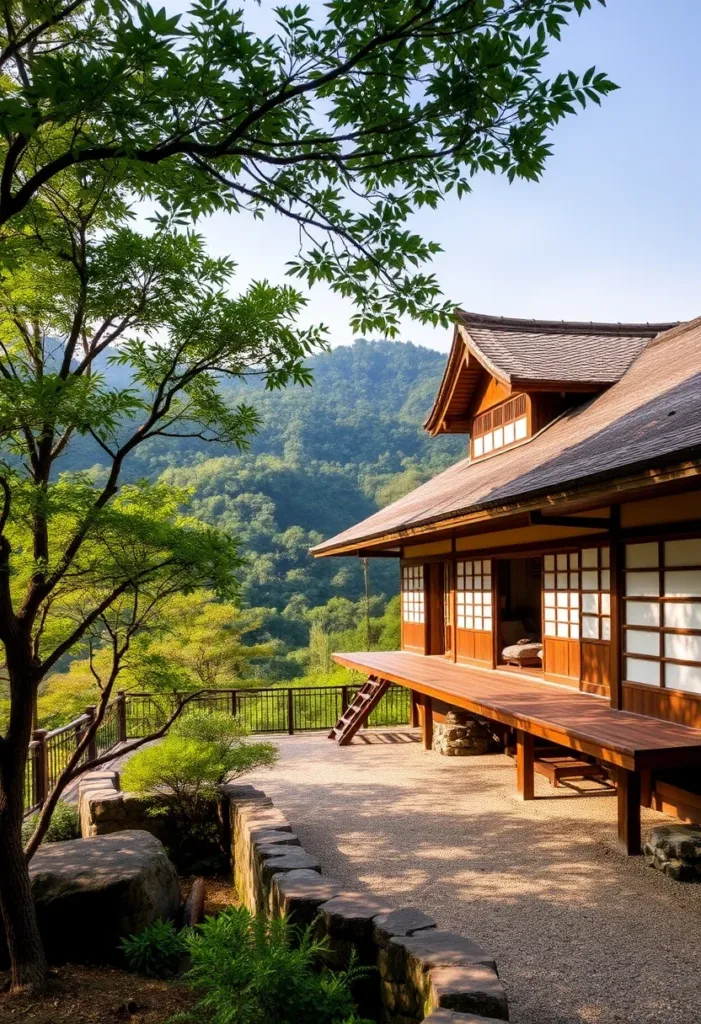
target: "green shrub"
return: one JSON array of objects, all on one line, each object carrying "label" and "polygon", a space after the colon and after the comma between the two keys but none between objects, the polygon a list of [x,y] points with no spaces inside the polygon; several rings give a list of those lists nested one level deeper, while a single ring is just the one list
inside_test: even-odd
[{"label": "green shrub", "polygon": [[122,772],[121,781],[123,790],[144,794],[158,792],[161,800],[158,812],[167,816],[172,825],[173,843],[167,843],[171,856],[179,867],[189,873],[207,872],[223,868],[226,854],[222,847],[217,809],[218,786],[226,779],[239,777],[249,771],[274,764],[278,756],[277,748],[271,743],[245,743],[242,726],[235,718],[220,712],[193,710],[176,723],[168,736],[158,743],[140,750],[128,760]]},{"label": "green shrub", "polygon": [[175,977],[180,971],[183,957],[187,951],[186,934],[177,930],[171,921],[157,921],[138,934],[122,940],[121,946],[128,969],[147,976],[165,979]]},{"label": "green shrub", "polygon": [[[53,843],[81,838],[80,818],[77,807],[59,800],[54,810],[49,826],[42,842],[47,843]],[[38,820],[38,815],[34,814],[24,819],[22,830],[23,843],[27,842],[35,830]]]},{"label": "green shrub", "polygon": [[191,1019],[209,1024],[354,1024],[360,1024],[351,992],[352,982],[368,973],[352,964],[345,972],[331,972],[322,965],[328,951],[325,943],[314,940],[311,927],[300,933],[288,927],[284,920],[266,921],[263,917],[255,918],[244,908],[231,907],[214,918],[209,918],[187,940],[191,964],[184,980],[202,996]]}]

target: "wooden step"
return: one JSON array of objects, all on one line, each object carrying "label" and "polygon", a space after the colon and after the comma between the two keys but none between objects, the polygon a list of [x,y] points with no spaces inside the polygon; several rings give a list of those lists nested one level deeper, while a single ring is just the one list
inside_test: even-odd
[{"label": "wooden step", "polygon": [[357,693],[349,706],[343,713],[328,735],[328,738],[333,739],[340,745],[347,745],[377,705],[390,685],[388,681],[377,679],[371,676]]},{"label": "wooden step", "polygon": [[604,773],[600,765],[569,756],[554,756],[552,757],[542,757],[535,760],[534,767],[536,772],[546,777],[554,787],[558,786],[559,780],[567,778],[596,778],[603,779]]}]

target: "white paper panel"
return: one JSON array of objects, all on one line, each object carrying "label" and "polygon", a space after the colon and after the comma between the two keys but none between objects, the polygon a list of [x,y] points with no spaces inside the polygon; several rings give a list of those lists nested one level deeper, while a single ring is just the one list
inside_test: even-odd
[{"label": "white paper panel", "polygon": [[559,572],[556,574],[557,582],[557,588],[559,589],[566,590],[568,586],[568,574],[565,572]]},{"label": "white paper panel", "polygon": [[598,548],[588,548],[582,550],[582,554],[581,563],[583,567],[590,568],[595,568],[598,564]]},{"label": "white paper panel", "polygon": [[592,613],[596,614],[599,610],[599,595],[596,593],[582,593],[582,608],[583,612]]},{"label": "white paper panel", "polygon": [[482,437],[474,438],[473,447],[475,457],[478,457],[484,454],[484,443]]},{"label": "white paper panel", "polygon": [[701,693],[701,668],[695,666],[679,665],[668,663],[665,667],[665,683],[667,688],[683,690],[688,692],[697,693]]},{"label": "white paper panel", "polygon": [[610,593],[601,593],[601,612],[606,615],[610,614]]},{"label": "white paper panel", "polygon": [[582,639],[599,639],[599,622],[598,617],[583,614],[581,620]]},{"label": "white paper panel", "polygon": [[544,556],[544,569],[552,572],[555,568],[555,556],[551,554]]},{"label": "white paper panel", "polygon": [[527,417],[522,417],[515,422],[515,435],[517,440],[524,439],[527,435]]},{"label": "white paper panel", "polygon": [[571,608],[579,608],[580,596],[578,592],[569,592],[569,603]]},{"label": "white paper panel", "polygon": [[610,551],[609,547],[602,547],[600,550],[600,563],[603,568],[608,568],[610,564]]},{"label": "white paper panel", "polygon": [[627,596],[657,596],[659,593],[659,574],[656,572],[632,572],[626,574],[626,592]]},{"label": "white paper panel", "polygon": [[569,565],[570,569],[578,569],[579,565],[579,557],[578,552],[574,552],[569,554]]},{"label": "white paper panel", "polygon": [[546,622],[551,622],[555,621],[556,613],[554,608],[545,608],[544,613],[544,618]]},{"label": "white paper panel", "polygon": [[601,638],[605,640],[610,640],[611,632],[611,625],[610,618],[606,617],[602,617],[601,622]]},{"label": "white paper panel", "polygon": [[660,626],[660,606],[658,602],[635,601],[627,601],[625,618],[628,625]]},{"label": "white paper panel", "polygon": [[690,538],[692,539],[674,540],[666,541],[664,546],[665,552],[665,566],[701,566],[701,538]]},{"label": "white paper panel", "polygon": [[666,634],[664,642],[665,644],[665,656],[672,658],[687,661],[692,661],[701,664],[701,636],[678,634]]},{"label": "white paper panel", "polygon": [[627,681],[641,683],[656,686],[660,686],[660,663],[655,661],[650,661],[634,658],[625,658],[625,677]]},{"label": "white paper panel", "polygon": [[495,428],[493,436],[494,447],[497,448],[503,447],[504,443],[504,433],[503,428]]},{"label": "white paper panel", "polygon": [[546,621],[544,625],[544,634],[547,636],[556,636],[556,627],[554,622],[550,622]]},{"label": "white paper panel", "polygon": [[557,628],[557,636],[560,637],[567,638],[569,634],[568,627],[567,623],[558,623]]},{"label": "white paper panel", "polygon": [[610,570],[602,570],[600,574],[600,581],[601,589],[606,592],[610,591]]},{"label": "white paper panel", "polygon": [[578,639],[580,635],[579,623],[575,624],[570,624],[570,639]]},{"label": "white paper panel", "polygon": [[638,654],[643,654],[655,656],[659,656],[660,652],[660,634],[656,632],[649,632],[632,629],[626,629],[625,647],[628,652]]},{"label": "white paper panel", "polygon": [[701,629],[701,603],[688,602],[672,603],[665,603],[664,610],[664,623],[668,627],[687,629]]},{"label": "white paper panel", "polygon": [[598,590],[598,573],[595,571],[588,570],[581,573],[582,581],[582,590],[594,591]]},{"label": "white paper panel", "polygon": [[565,590],[557,593],[556,597],[557,607],[567,607],[569,603],[568,598],[568,594]]},{"label": "white paper panel", "polygon": [[673,570],[665,572],[665,595],[670,596],[701,596],[701,569],[693,569],[691,570]]},{"label": "white paper panel", "polygon": [[493,449],[493,435],[490,431],[490,433],[484,435],[484,454],[491,452]]},{"label": "white paper panel", "polygon": [[568,557],[566,553],[557,553],[557,569],[562,570],[567,569],[568,565]]},{"label": "white paper panel", "polygon": [[515,430],[513,422],[508,424],[504,428],[504,444],[510,444],[514,442],[515,438]]},{"label": "white paper panel", "polygon": [[555,603],[555,593],[551,591],[550,592],[546,591],[544,594],[544,605],[546,608],[550,607],[554,607]]},{"label": "white paper panel", "polygon": [[545,589],[555,590],[555,574],[547,571],[544,575],[544,585]]},{"label": "white paper panel", "polygon": [[645,543],[627,544],[626,549],[625,564],[627,568],[645,568],[657,566],[659,557],[657,542],[647,542]]}]

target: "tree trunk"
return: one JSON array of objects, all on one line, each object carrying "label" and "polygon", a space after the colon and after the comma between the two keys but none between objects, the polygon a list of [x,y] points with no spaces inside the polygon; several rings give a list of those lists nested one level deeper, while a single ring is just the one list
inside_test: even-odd
[{"label": "tree trunk", "polygon": [[21,826],[9,821],[7,815],[0,813],[0,904],[11,965],[13,989],[36,988],[44,982],[47,970],[45,955],[38,929],[27,864],[21,842]]},{"label": "tree trunk", "polygon": [[23,797],[25,770],[31,734],[36,684],[32,676],[31,654],[25,638],[21,637],[17,643],[5,643],[11,698],[10,722],[5,736],[0,743],[0,907],[12,972],[12,989],[35,988],[44,982],[47,971],[46,960],[38,928],[27,863],[22,844]]}]

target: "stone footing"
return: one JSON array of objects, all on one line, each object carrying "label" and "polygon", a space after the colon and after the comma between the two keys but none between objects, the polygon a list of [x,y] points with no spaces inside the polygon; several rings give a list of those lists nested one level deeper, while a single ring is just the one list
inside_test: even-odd
[{"label": "stone footing", "polygon": [[701,882],[701,826],[692,824],[659,825],[651,831],[644,844],[644,855],[648,865],[661,871],[676,881]]},{"label": "stone footing", "polygon": [[445,756],[473,756],[487,753],[494,748],[494,741],[490,727],[484,720],[466,711],[456,709],[447,713],[445,722],[434,722],[432,746],[433,750]]}]

